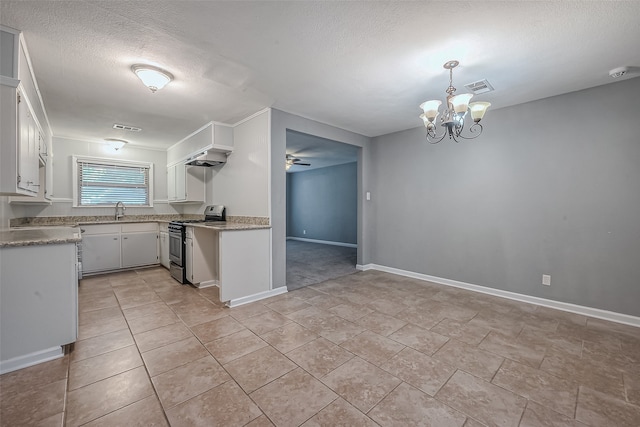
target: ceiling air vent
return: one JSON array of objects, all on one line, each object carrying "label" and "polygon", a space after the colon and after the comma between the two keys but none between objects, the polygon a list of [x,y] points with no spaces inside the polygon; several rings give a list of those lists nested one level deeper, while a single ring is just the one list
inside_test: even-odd
[{"label": "ceiling air vent", "polygon": [[133,132],[139,132],[143,129],[137,127],[119,124],[118,125],[117,123],[113,125],[114,130],[115,129]]},{"label": "ceiling air vent", "polygon": [[480,94],[490,92],[494,90],[494,89],[490,83],[485,79],[478,81],[464,85],[470,91],[475,94]]}]

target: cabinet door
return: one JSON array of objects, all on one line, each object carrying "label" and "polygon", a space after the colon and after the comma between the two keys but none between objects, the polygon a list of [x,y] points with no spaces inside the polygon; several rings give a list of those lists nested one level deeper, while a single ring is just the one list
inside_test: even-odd
[{"label": "cabinet door", "polygon": [[185,261],[186,277],[189,282],[193,283],[194,278],[193,275],[193,253],[194,255],[193,246],[193,239],[188,237],[185,240]]},{"label": "cabinet door", "polygon": [[176,201],[176,165],[167,168],[167,195],[168,201]]},{"label": "cabinet door", "polygon": [[205,202],[205,172],[206,168],[197,166],[185,166],[185,189],[184,200],[188,202]]},{"label": "cabinet door", "polygon": [[82,261],[83,273],[112,270],[120,268],[120,234],[102,234],[100,235],[84,235],[82,238]]},{"label": "cabinet door", "polygon": [[169,250],[169,239],[168,232],[160,232],[159,255],[161,265],[168,269],[170,267]]},{"label": "cabinet door", "polygon": [[75,244],[40,245],[0,248],[0,299],[2,303],[0,314],[0,359],[4,368],[40,360],[55,347],[77,341],[78,285],[76,267],[76,251]]},{"label": "cabinet door", "polygon": [[122,233],[122,267],[131,267],[158,264],[158,232],[141,232],[139,233]]},{"label": "cabinet door", "polygon": [[181,164],[175,165],[175,201],[186,201],[187,197],[186,180],[186,167],[183,163],[179,163]]},{"label": "cabinet door", "polygon": [[38,154],[37,127],[31,111],[24,96],[21,95],[18,102],[18,121],[19,125],[18,144],[18,162],[17,167],[19,179],[18,188],[36,193],[39,179],[38,174],[38,169],[39,165]]},{"label": "cabinet door", "polygon": [[191,257],[193,270],[193,279],[192,284],[218,280],[217,268],[218,264],[217,260],[218,246],[218,242],[219,232],[212,230],[208,230],[194,227],[193,242],[193,253]]}]

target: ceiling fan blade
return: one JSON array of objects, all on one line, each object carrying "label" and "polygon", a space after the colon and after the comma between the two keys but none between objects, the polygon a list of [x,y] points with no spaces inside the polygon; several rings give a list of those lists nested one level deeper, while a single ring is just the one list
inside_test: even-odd
[{"label": "ceiling fan blade", "polygon": [[308,163],[294,162],[294,165],[305,166],[309,166],[312,164]]}]

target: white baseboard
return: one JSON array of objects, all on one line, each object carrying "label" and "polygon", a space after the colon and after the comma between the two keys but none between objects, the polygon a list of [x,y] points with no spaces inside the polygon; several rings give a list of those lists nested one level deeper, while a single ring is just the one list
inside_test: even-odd
[{"label": "white baseboard", "polygon": [[0,361],[0,374],[3,374],[52,360],[63,357],[64,353],[62,346],[59,346],[27,354],[3,361]]},{"label": "white baseboard", "polygon": [[372,270],[376,270],[436,283],[449,286],[465,289],[490,295],[542,306],[601,319],[633,326],[640,327],[640,317],[584,306],[516,293],[453,280],[380,265],[374,264],[367,264],[363,265],[356,265],[356,269],[363,271]]},{"label": "white baseboard", "polygon": [[357,248],[357,244],[329,241],[304,238],[296,237],[286,237],[287,240],[294,240],[306,242],[322,244],[338,246],[354,248]]},{"label": "white baseboard", "polygon": [[210,280],[208,281],[204,281],[194,285],[193,286],[199,289],[200,289],[211,287],[220,285],[218,280]]},{"label": "white baseboard", "polygon": [[230,307],[235,307],[253,302],[285,293],[289,292],[288,291],[286,286],[282,286],[271,290],[262,292],[248,296],[231,300],[225,304]]}]

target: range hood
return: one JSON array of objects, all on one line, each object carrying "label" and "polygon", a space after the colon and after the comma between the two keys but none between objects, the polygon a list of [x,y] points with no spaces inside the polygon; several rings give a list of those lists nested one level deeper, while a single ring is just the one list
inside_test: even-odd
[{"label": "range hood", "polygon": [[195,166],[210,167],[220,165],[226,163],[227,159],[227,154],[223,152],[215,151],[205,151],[188,159],[185,163],[186,165]]}]

